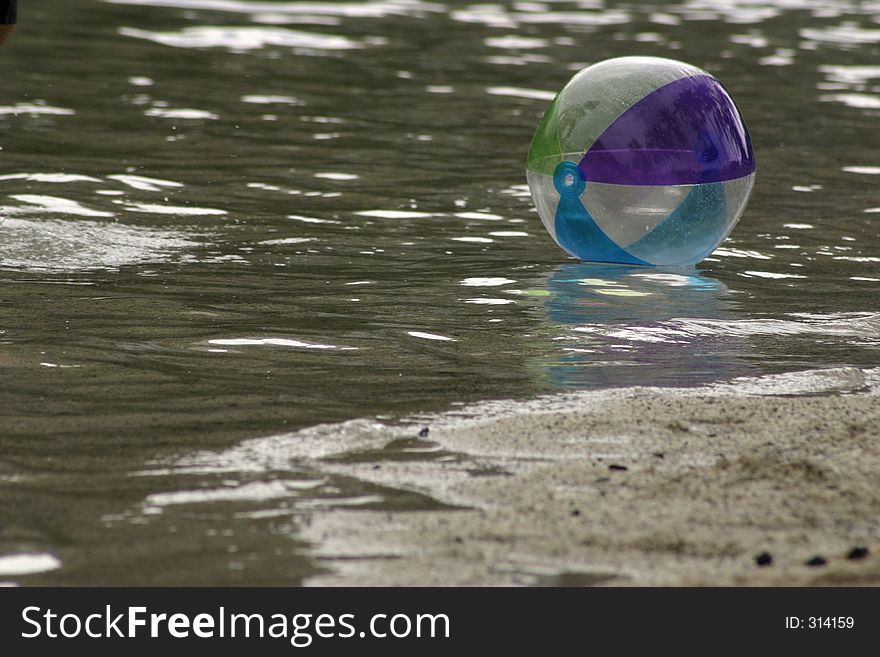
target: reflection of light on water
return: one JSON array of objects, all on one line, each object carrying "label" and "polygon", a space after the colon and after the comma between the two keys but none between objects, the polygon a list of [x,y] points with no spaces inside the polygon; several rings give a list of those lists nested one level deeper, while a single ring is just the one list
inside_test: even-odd
[{"label": "reflection of light on water", "polygon": [[60,183],[83,182],[91,182],[102,183],[101,179],[83,175],[76,174],[56,173],[17,173],[15,174],[9,174],[0,176],[0,181],[9,180],[23,180],[33,182]]},{"label": "reflection of light on water", "polygon": [[809,334],[832,336],[846,336],[872,338],[880,341],[880,315],[871,313],[843,313],[828,315],[819,315],[808,313],[792,313],[796,320],[767,319],[753,320],[748,319],[740,320],[686,319],[675,320],[673,324],[692,335],[728,335],[735,336],[758,335],[786,335]]},{"label": "reflection of light on water", "polygon": [[227,215],[226,211],[218,209],[189,206],[177,206],[156,204],[134,203],[125,203],[125,210],[133,212],[141,212],[151,214],[158,214],[184,216],[218,216]]},{"label": "reflection of light on water", "polygon": [[471,287],[488,287],[501,286],[516,282],[515,280],[499,277],[472,277],[461,280],[461,285]]},{"label": "reflection of light on water", "polygon": [[[825,102],[838,102],[856,109],[880,109],[880,96],[866,92],[877,91],[876,87],[870,87],[869,84],[872,79],[880,78],[880,66],[823,65],[819,67],[819,71],[825,74],[827,82],[818,83],[817,88],[832,91],[838,90],[844,93],[821,95],[818,100]],[[844,167],[842,170],[853,173],[875,173],[880,170],[871,171],[872,167]],[[875,35],[880,41],[880,30],[871,30]]]},{"label": "reflection of light on water", "polygon": [[800,37],[820,42],[829,42],[846,47],[856,47],[861,44],[867,44],[880,43],[880,29],[865,29],[849,24],[842,24],[837,26],[822,28],[804,28],[800,30]]},{"label": "reflection of light on water", "polygon": [[558,24],[563,25],[598,26],[621,24],[628,22],[632,15],[624,11],[592,7],[580,2],[581,8],[576,12],[550,11],[545,3],[515,3],[510,9],[502,4],[475,4],[463,9],[450,12],[452,19],[463,23],[476,23],[498,28],[515,29],[525,24]]},{"label": "reflection of light on water", "polygon": [[[715,249],[712,255],[722,257],[753,258],[751,259],[767,260],[772,257],[754,250],[750,250],[731,248],[722,248],[724,247]],[[788,227],[794,227],[789,225]]]},{"label": "reflection of light on water", "polygon": [[374,218],[400,219],[419,218],[425,218],[433,216],[429,213],[409,211],[391,210],[369,210],[365,211],[359,211],[354,213],[355,215]]},{"label": "reflection of light on water", "polygon": [[298,340],[285,338],[264,338],[260,339],[248,338],[233,338],[229,339],[213,339],[208,341],[209,344],[229,346],[278,346],[299,348],[328,350],[326,349],[356,350],[356,347],[339,347],[334,345],[314,343],[310,343]]},{"label": "reflection of light on water", "polygon": [[29,204],[30,207],[0,207],[0,211],[11,214],[20,213],[45,213],[91,217],[114,217],[113,213],[91,209],[75,201],[64,198],[43,195],[22,194],[10,196],[15,200]]},{"label": "reflection of light on water", "polygon": [[730,320],[702,318],[681,318],[660,322],[656,325],[643,327],[595,324],[575,327],[572,331],[604,336],[611,338],[650,342],[686,342],[687,338],[715,336],[729,336],[734,337],[757,336],[805,335],[850,336],[880,341],[880,316],[868,313],[859,313],[829,317],[805,314],[798,320],[767,319],[759,320]]},{"label": "reflection of light on water", "polygon": [[235,485],[219,488],[196,490],[187,490],[152,494],[147,496],[144,502],[144,507],[165,507],[174,505],[222,502],[262,501],[295,496],[297,491],[314,489],[326,484],[326,479],[318,480],[277,480],[266,482],[252,482],[240,485]]},{"label": "reflection of light on water", "polygon": [[666,273],[635,273],[631,275],[634,278],[638,278],[661,283],[674,287],[684,287],[682,286],[700,287],[707,285],[711,287],[713,286],[711,282],[698,276],[686,276],[678,274]]},{"label": "reflection of light on water", "polygon": [[824,65],[817,67],[819,71],[825,74],[829,81],[843,84],[844,87],[851,86],[858,88],[870,80],[880,78],[880,66],[825,65]]},{"label": "reflection of light on water", "polygon": [[430,340],[439,341],[449,341],[456,342],[453,338],[437,334],[430,333],[417,331],[410,331],[406,333],[413,337]]},{"label": "reflection of light on water", "polygon": [[118,29],[121,35],[155,42],[163,45],[180,48],[224,48],[235,51],[255,50],[270,46],[313,49],[318,50],[346,50],[363,48],[365,45],[345,37],[292,30],[280,27],[228,27],[197,26],[185,28],[176,32],[157,32],[125,27]]},{"label": "reflection of light on water", "polygon": [[[834,256],[833,259],[836,260],[840,260],[852,262],[865,263],[875,263],[880,262],[880,257],[872,256]],[[880,211],[879,207],[876,211]]]},{"label": "reflection of light on water", "polygon": [[801,279],[806,278],[806,276],[794,274],[788,274],[776,272],[757,271],[751,270],[747,270],[739,273],[739,275],[746,277],[756,277],[770,279]]},{"label": "reflection of light on water", "polygon": [[791,49],[777,49],[774,55],[761,58],[758,60],[759,64],[766,66],[791,66],[794,62],[795,51]]},{"label": "reflection of light on water", "polygon": [[487,297],[482,297],[480,298],[472,298],[464,299],[465,303],[481,305],[507,305],[516,303],[514,300],[508,299],[491,298]]},{"label": "reflection of light on water", "polygon": [[699,274],[612,265],[574,264],[560,267],[547,281],[543,303],[548,322],[544,354],[537,363],[555,386],[566,388],[617,387],[631,385],[695,385],[749,372],[739,358],[747,343],[715,335],[694,333],[679,324],[681,318],[720,320],[729,312],[728,289],[718,281]]},{"label": "reflection of light on water", "polygon": [[9,576],[33,574],[54,570],[60,568],[62,564],[57,558],[49,554],[43,553],[25,553],[0,556],[0,576]]},{"label": "reflection of light on water", "polygon": [[235,13],[243,13],[270,12],[275,15],[304,16],[314,15],[365,18],[377,18],[418,13],[443,11],[443,7],[435,3],[412,0],[381,0],[362,2],[289,2],[281,3],[256,0],[103,0],[111,4],[132,5],[144,5],[154,7],[167,7],[187,9],[204,9]]},{"label": "reflection of light on water", "polygon": [[746,45],[756,48],[763,48],[767,47],[768,43],[767,39],[763,35],[755,34],[740,34],[736,35],[732,35],[729,39],[731,43]]},{"label": "reflection of light on water", "polygon": [[880,109],[880,97],[865,94],[853,93],[844,94],[824,95],[819,98],[820,101],[829,102],[839,102],[856,109]]},{"label": "reflection of light on water", "polygon": [[264,240],[257,243],[267,245],[279,245],[296,244],[314,241],[314,238],[281,238],[277,239]]},{"label": "reflection of light on water", "polygon": [[757,395],[811,395],[862,391],[869,387],[876,386],[876,370],[861,370],[849,367],[792,372],[762,377],[742,377],[714,385],[711,390],[720,394]]},{"label": "reflection of light on water", "polygon": [[292,105],[296,106],[305,104],[299,99],[291,96],[277,95],[266,95],[250,94],[241,97],[242,102],[253,104],[283,104]]},{"label": "reflection of light on water", "polygon": [[319,172],[312,175],[317,178],[338,181],[349,181],[359,179],[359,175],[339,172]]},{"label": "reflection of light on water", "polygon": [[186,233],[168,230],[82,220],[77,221],[46,219],[0,218],[0,266],[35,271],[83,271],[116,268],[129,265],[168,260],[181,250],[198,246]]},{"label": "reflection of light on water", "polygon": [[114,174],[107,176],[108,179],[120,182],[127,186],[141,191],[160,192],[167,188],[180,188],[185,185],[179,182],[143,176],[126,174]]},{"label": "reflection of light on water", "polygon": [[528,184],[519,184],[517,185],[513,185],[501,190],[502,194],[524,199],[531,199],[531,193]]},{"label": "reflection of light on water", "polygon": [[361,496],[344,498],[318,498],[303,500],[297,507],[305,510],[331,506],[336,507],[343,506],[347,507],[352,506],[362,506],[382,503],[385,499],[377,495],[365,495]]},{"label": "reflection of light on water", "polygon": [[28,103],[17,103],[16,105],[10,106],[0,106],[0,115],[74,115],[76,111],[66,108],[62,108],[45,105]]},{"label": "reflection of light on water", "polygon": [[484,39],[484,43],[490,47],[515,50],[541,48],[547,47],[549,43],[546,39],[531,37],[525,37],[514,35],[508,35],[501,37],[492,37]]},{"label": "reflection of light on water", "polygon": [[[74,173],[48,172],[20,172],[0,176],[0,185],[15,187],[23,183],[60,184],[69,185],[68,191],[93,195],[86,202],[48,194],[9,194],[7,198],[18,203],[0,206],[0,266],[36,271],[92,271],[162,261],[202,262],[245,261],[237,255],[212,253],[199,256],[180,252],[200,245],[189,230],[126,225],[116,221],[100,222],[91,219],[116,220],[120,212],[166,215],[170,217],[191,217],[226,216],[228,211],[215,208],[169,204],[167,195],[161,203],[138,202],[127,198],[131,194],[179,194],[186,187],[182,182],[133,174],[111,174],[102,178]],[[124,189],[93,189],[95,183],[117,186]]]},{"label": "reflection of light on water", "polygon": [[502,220],[505,218],[499,215],[485,212],[477,212],[459,212],[454,214],[455,217],[466,219],[495,221],[496,220]]},{"label": "reflection of light on water", "polygon": [[218,114],[205,110],[186,108],[166,108],[154,107],[144,111],[144,116],[177,119],[200,120],[215,120],[220,118]]},{"label": "reflection of light on water", "polygon": [[462,237],[456,237],[450,238],[451,241],[455,241],[469,243],[491,243],[495,241],[493,239],[487,238],[467,236]]},{"label": "reflection of light on water", "polygon": [[551,91],[539,90],[526,88],[502,86],[486,87],[486,93],[492,95],[505,96],[509,96],[532,99],[549,101],[555,99],[556,93]]}]

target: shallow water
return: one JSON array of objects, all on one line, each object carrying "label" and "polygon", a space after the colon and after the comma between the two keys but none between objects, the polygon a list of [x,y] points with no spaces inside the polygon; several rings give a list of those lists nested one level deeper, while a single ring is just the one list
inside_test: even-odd
[{"label": "shallow water", "polygon": [[[639,385],[690,386],[810,369],[880,366],[880,312],[874,299],[880,283],[880,160],[876,145],[880,98],[880,3],[829,0],[655,3],[539,2],[484,4],[395,1],[306,3],[239,0],[44,0],[24,8],[16,35],[0,52],[0,367],[0,579],[24,583],[299,583],[322,567],[296,528],[324,508],[435,509],[441,502],[408,490],[377,487],[351,477],[318,475],[309,462],[345,450],[344,430],[286,458],[285,465],[199,469],[187,455],[235,450],[240,441],[357,417],[395,418],[482,399],[525,398],[550,391]],[[722,80],[742,109],[755,145],[759,173],[751,202],[730,239],[697,269],[678,271],[583,265],[566,258],[542,228],[525,187],[524,160],[531,134],[547,103],[575,70],[603,58],[630,54],[670,56],[704,67]],[[416,438],[357,456],[366,459],[450,458]]]}]

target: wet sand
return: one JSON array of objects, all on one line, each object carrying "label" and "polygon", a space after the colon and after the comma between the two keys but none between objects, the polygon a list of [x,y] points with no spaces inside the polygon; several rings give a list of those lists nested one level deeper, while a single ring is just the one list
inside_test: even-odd
[{"label": "wet sand", "polygon": [[[329,510],[311,516],[299,529],[326,572],[307,581],[312,585],[880,585],[880,405],[875,394],[876,372],[846,368],[760,379],[694,390],[633,389],[551,397],[522,403],[496,402],[419,420],[393,430],[367,421],[347,422],[338,447],[379,445],[395,436],[413,436],[425,426],[430,432],[413,446],[435,458],[372,462],[318,456],[321,470],[422,493],[450,507],[435,511]],[[859,559],[846,558],[854,547],[869,547],[871,554]],[[755,557],[766,551],[773,563],[759,567]],[[818,555],[828,562],[822,566],[805,564]]]}]

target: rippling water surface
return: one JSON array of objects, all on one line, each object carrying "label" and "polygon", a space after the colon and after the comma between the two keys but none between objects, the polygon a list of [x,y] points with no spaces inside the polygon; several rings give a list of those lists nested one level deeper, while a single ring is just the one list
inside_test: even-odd
[{"label": "rippling water surface", "polygon": [[[18,31],[0,54],[0,368],[0,581],[24,583],[296,584],[325,567],[298,530],[314,514],[330,508],[432,509],[443,503],[416,492],[367,483],[315,465],[346,449],[344,428],[315,431],[271,457],[246,458],[249,440],[362,416],[382,422],[485,398],[526,398],[551,391],[640,385],[691,386],[800,370],[880,366],[880,154],[880,2],[845,0],[637,2],[283,2],[244,0],[44,0],[24,6]],[[533,129],[549,100],[575,70],[603,58],[633,54],[671,56],[704,67],[725,82],[750,125],[759,172],[751,204],[730,239],[695,270],[674,271],[581,264],[566,258],[541,227],[524,182],[524,158]],[[370,460],[456,458],[413,436],[348,456]]]}]

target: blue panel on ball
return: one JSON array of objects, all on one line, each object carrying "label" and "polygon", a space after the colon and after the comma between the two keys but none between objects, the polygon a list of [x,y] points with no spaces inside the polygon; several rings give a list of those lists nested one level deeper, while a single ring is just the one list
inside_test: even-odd
[{"label": "blue panel on ball", "polygon": [[727,207],[724,183],[696,185],[678,207],[649,233],[626,248],[634,254],[647,259],[654,264],[669,264],[700,260],[711,253],[724,236],[727,220]]},{"label": "blue panel on ball", "polygon": [[560,245],[567,251],[581,260],[599,262],[610,262],[647,265],[648,263],[632,255],[613,242],[598,226],[583,205],[578,197],[561,196],[556,210],[555,223],[556,238]]}]

